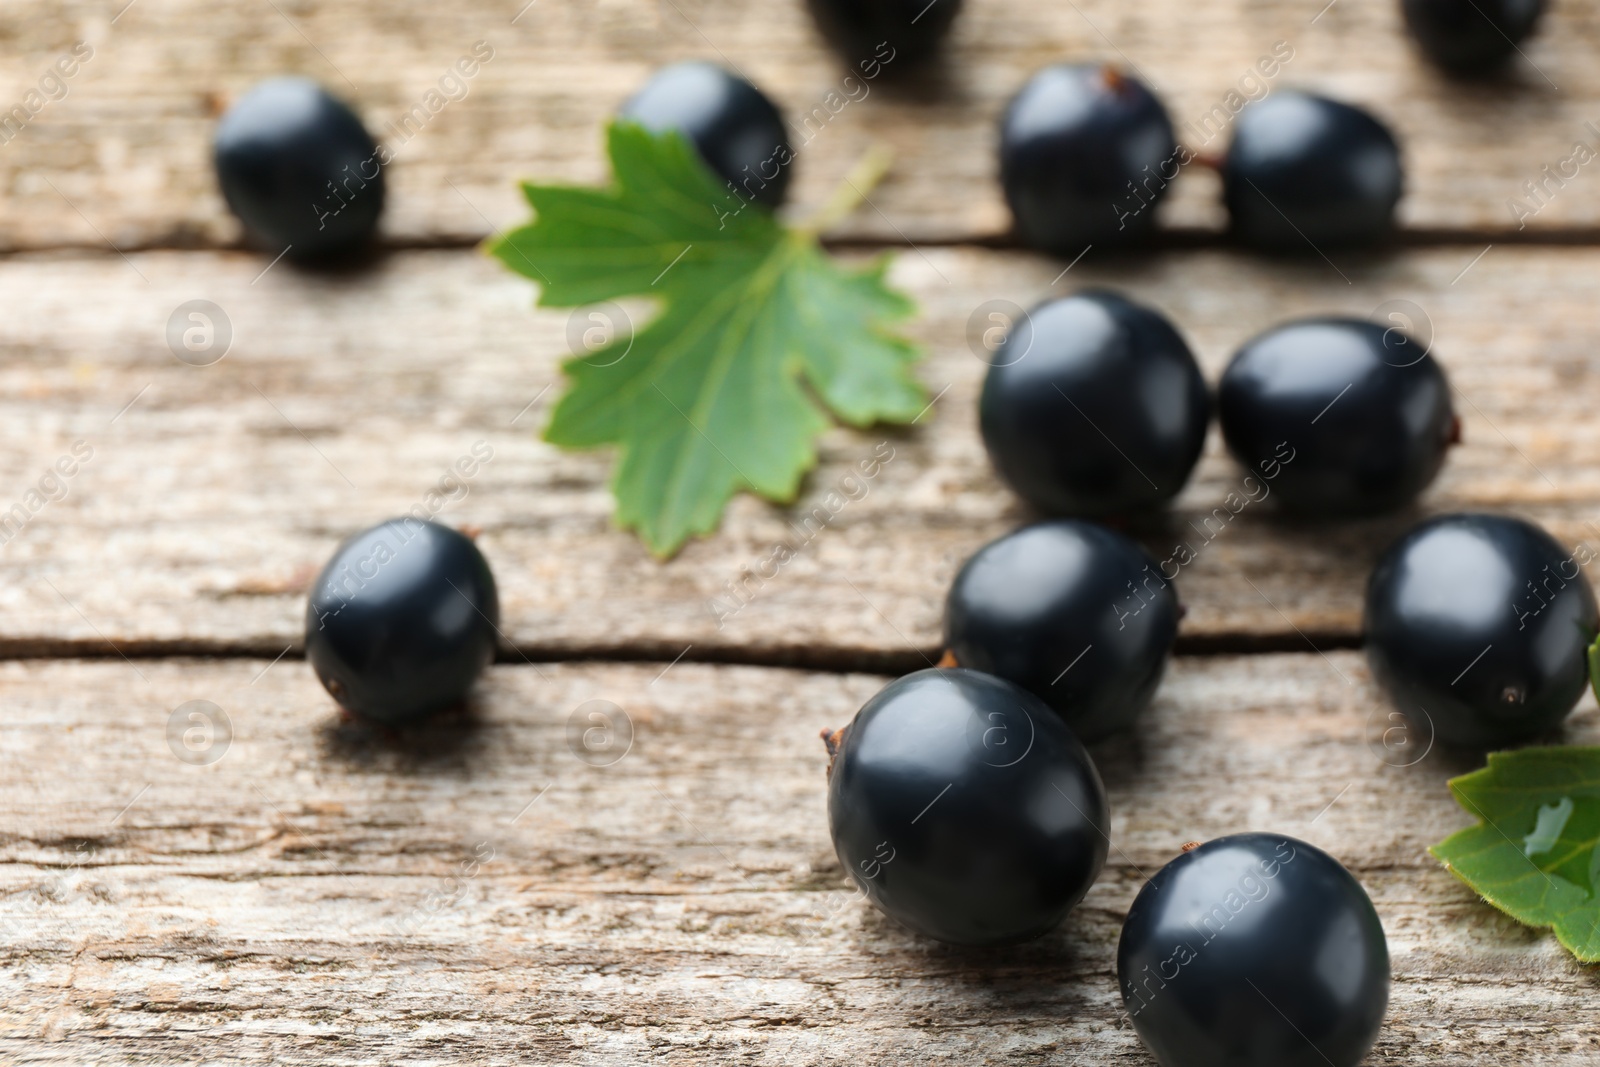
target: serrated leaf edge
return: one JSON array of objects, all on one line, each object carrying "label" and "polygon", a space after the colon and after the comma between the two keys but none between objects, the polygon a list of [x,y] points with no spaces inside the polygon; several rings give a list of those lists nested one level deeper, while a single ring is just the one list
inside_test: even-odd
[{"label": "serrated leaf edge", "polygon": [[[823,256],[836,269],[853,278],[873,281],[894,304],[864,323],[866,329],[901,355],[898,378],[919,392],[926,389],[909,371],[922,354],[916,344],[892,328],[916,316],[916,301],[889,285],[886,277],[894,256],[886,251],[854,270],[840,267],[823,251],[817,233],[778,224],[782,237],[762,263],[763,270],[776,261],[813,251]],[[635,531],[656,559],[671,558],[691,539],[712,533],[720,526],[732,497],[747,491],[778,506],[791,506],[799,497],[805,480],[821,460],[815,433],[806,438],[789,485],[772,491],[753,485],[743,476],[716,505],[713,516],[704,522],[683,522],[683,535],[670,543],[656,543],[648,534],[645,517],[625,518],[619,487],[627,445],[610,443],[615,454],[608,486],[615,503],[611,518],[615,528]],[[534,306],[540,308],[583,307],[586,303],[548,301],[549,281],[520,251],[516,254],[533,272],[520,270],[508,261],[503,249],[517,250],[512,236],[538,223],[537,193],[546,189],[598,191],[621,195],[627,190],[613,169],[610,180],[602,186],[548,185],[527,181],[517,183],[533,216],[517,227],[486,240],[481,248],[516,273],[539,283]],[[802,358],[786,360],[782,370],[804,388],[810,404],[824,422],[859,429],[878,424],[907,425],[919,416],[886,411],[858,419],[836,409],[808,378]],[[715,179],[686,138],[673,130],[657,135]],[[607,159],[615,160],[615,142],[622,130],[639,124],[615,119],[607,125]],[[558,400],[540,438],[563,448],[589,449],[602,446],[570,446],[551,438]],[[609,346],[587,357],[574,356],[561,362],[562,377],[571,383],[568,367],[609,351]],[[696,432],[704,433],[689,414],[684,415]]]},{"label": "serrated leaf edge", "polygon": [[[1590,948],[1578,948],[1561,935],[1557,920],[1532,921],[1517,913],[1493,891],[1474,883],[1447,858],[1443,851],[1484,829],[1499,829],[1466,794],[1469,788],[1481,785],[1484,792],[1520,792],[1509,788],[1497,788],[1489,784],[1494,780],[1497,766],[1518,757],[1527,758],[1535,752],[1540,759],[1561,756],[1600,758],[1600,746],[1547,746],[1539,748],[1489,753],[1484,767],[1449,779],[1447,785],[1459,806],[1474,816],[1476,823],[1455,832],[1428,848],[1428,852],[1450,873],[1475,893],[1481,900],[1519,924],[1530,929],[1552,933],[1559,944],[1580,962],[1587,965],[1600,964],[1600,942],[1595,941],[1593,929],[1589,937]],[[1577,784],[1600,790],[1600,778]],[[1529,876],[1546,873],[1532,863]],[[1595,891],[1595,905],[1600,908],[1600,886]],[[1490,849],[1481,849],[1469,855],[1477,855]],[[1595,653],[1591,648],[1591,663]]]}]

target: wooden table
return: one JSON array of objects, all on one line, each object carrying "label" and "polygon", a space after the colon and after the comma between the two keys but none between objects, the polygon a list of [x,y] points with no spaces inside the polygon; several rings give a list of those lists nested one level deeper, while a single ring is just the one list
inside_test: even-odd
[{"label": "wooden table", "polygon": [[[897,152],[891,177],[834,237],[845,255],[900,248],[894,279],[923,304],[921,376],[939,402],[913,430],[831,433],[794,514],[741,497],[717,534],[662,565],[609,525],[608,456],[558,453],[536,437],[558,388],[568,316],[531,310],[533,290],[476,250],[480,239],[523,218],[514,178],[603,179],[598,123],[662,61],[694,55],[733,62],[797,115],[816,114],[843,77],[794,0],[457,0],[453,3],[269,0],[11,0],[0,12],[0,105],[10,107],[82,39],[93,52],[0,152],[0,513],[22,502],[29,519],[0,549],[0,1058],[10,1062],[438,1063],[1150,1063],[1123,1015],[1113,973],[1119,923],[1142,880],[1188,840],[1266,828],[1312,840],[1350,865],[1372,894],[1389,934],[1395,989],[1372,1064],[1600,1062],[1596,977],[1546,937],[1499,916],[1425,854],[1426,846],[1469,822],[1443,788],[1472,761],[1433,750],[1419,761],[1378,744],[1388,712],[1358,653],[1361,584],[1377,550],[1421,514],[1482,507],[1535,518],[1569,544],[1600,545],[1600,376],[1593,289],[1600,270],[1600,170],[1547,180],[1578,142],[1600,147],[1600,12],[1565,0],[1503,81],[1447,83],[1407,47],[1393,0],[1217,0],[1205,4],[968,0],[944,71],[831,111],[802,153],[794,203],[813,207],[872,142]],[[1393,299],[1422,308],[1454,385],[1466,441],[1411,515],[1299,527],[1252,506],[1206,544],[1178,581],[1189,612],[1169,676],[1141,734],[1096,748],[1114,810],[1111,861],[1084,904],[1049,938],[1008,952],[962,953],[908,935],[853,894],[826,835],[821,727],[841,725],[885,679],[937,656],[942,593],[963,557],[1028,516],[986,467],[973,412],[984,366],[968,345],[968,316],[985,299],[1035,300],[1087,284],[1116,286],[1167,310],[1192,341],[1210,378],[1253,331],[1313,310],[1366,315]],[[1402,242],[1388,253],[1272,262],[1226,249],[1213,174],[1186,173],[1164,210],[1164,247],[1137,257],[1091,253],[1074,267],[1015,248],[993,176],[997,110],[1033,68],[1064,58],[1106,58],[1138,70],[1165,97],[1185,140],[1280,40],[1294,52],[1278,79],[1365,103],[1397,128],[1410,165]],[[300,658],[304,586],[343,535],[420,503],[479,441],[494,458],[439,503],[441,520],[476,525],[503,592],[505,644],[470,713],[398,738],[343,722]],[[304,71],[354,101],[379,137],[480,40],[494,58],[396,154],[383,255],[363,271],[310,273],[244,249],[212,183],[207,142],[218,109],[262,76]],[[885,441],[894,458],[775,578],[747,577],[789,526]],[[1135,529],[1154,551],[1188,538],[1240,478],[1216,437],[1170,516]],[[165,341],[171,312],[197,298],[224,308],[234,335],[225,359],[204,368],[178,362]],[[232,734],[213,763],[179,759],[193,700],[223,708]],[[579,760],[570,724],[611,707],[620,760]],[[61,491],[40,478],[79,441],[93,453]],[[1600,714],[1587,696],[1566,731],[1573,742],[1600,742]],[[732,587],[749,603],[718,619]]]}]

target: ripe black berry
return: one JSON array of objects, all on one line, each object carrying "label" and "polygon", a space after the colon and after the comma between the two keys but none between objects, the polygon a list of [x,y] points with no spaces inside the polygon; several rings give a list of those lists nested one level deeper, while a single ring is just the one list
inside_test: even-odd
[{"label": "ripe black berry", "polygon": [[213,152],[218,179],[226,202],[250,232],[276,252],[288,247],[289,258],[312,259],[344,254],[367,242],[374,232],[384,202],[385,180],[382,164],[388,161],[356,115],[314,82],[297,76],[263,81],[235,103],[217,125]]},{"label": "ripe black berry", "polygon": [[1307,93],[1284,90],[1245,107],[1237,118],[1234,138],[1221,167],[1225,199],[1235,237],[1249,245],[1272,251],[1299,251],[1373,243],[1389,234],[1404,184],[1398,145],[1389,130],[1365,110]]},{"label": "ripe black berry", "polygon": [[1371,575],[1367,589],[1365,631],[1367,655],[1377,681],[1418,730],[1449,744],[1477,748],[1497,747],[1537,737],[1558,725],[1572,709],[1587,685],[1586,647],[1600,627],[1594,595],[1581,567],[1594,557],[1585,549],[1571,553],[1537,526],[1511,517],[1459,513],[1435,518],[1412,529],[1385,552]]},{"label": "ripe black berry", "polygon": [[1140,546],[1124,536],[1090,522],[1059,520],[1029,526],[988,544],[967,561],[954,580],[946,602],[945,644],[960,665],[993,674],[1026,688],[1049,704],[1085,742],[1128,727],[1155,694],[1177,629],[1179,611],[1175,592]]},{"label": "ripe black berry", "polygon": [[1200,453],[1207,429],[1209,402],[1203,378],[1187,345],[1162,314],[1111,293],[1090,291],[1040,304],[1014,325],[986,377],[980,403],[980,429],[990,457],[1003,479],[1040,511],[1056,514],[1102,515],[1149,507],[1170,499],[1183,487]]},{"label": "ripe black berry", "polygon": [[876,69],[895,75],[927,59],[936,49],[949,30],[961,6],[961,0],[806,0],[821,30],[853,68],[866,72]]},{"label": "ripe black berry", "polygon": [[1356,319],[1316,318],[1288,323],[1256,337],[1239,350],[1221,378],[1218,394],[1219,420],[1229,450],[1240,463],[1270,481],[1270,491],[1287,511],[1318,515],[1362,515],[1388,511],[1406,504],[1433,480],[1458,432],[1445,373],[1420,344],[1397,330]]},{"label": "ripe black berry", "polygon": [[1177,857],[1155,874],[1137,895],[1124,925],[1118,949],[1118,976],[1125,1007],[1140,1038],[1163,1067],[1356,1067],[1374,1044],[1386,1010],[1391,976],[1385,933],[1371,901],[1357,880],[1330,855],[1304,842],[1274,834],[1244,833],[1212,840]]},{"label": "ripe black berry", "polygon": [[1009,103],[1002,120],[1000,152],[1001,180],[1021,239],[1035,248],[1076,256],[1090,244],[1115,245],[1146,234],[1153,227],[1155,208],[1181,165],[1171,123],[1161,103],[1142,83],[1099,64],[1069,64],[1047,67],[1036,74]]},{"label": "ripe black berry", "polygon": [[780,112],[761,91],[745,79],[708,62],[686,61],[663,68],[621,108],[620,115],[656,132],[675,129],[691,142],[712,171],[729,183],[741,198],[775,209],[783,200],[791,177],[793,156]]},{"label": "ripe black berry", "polygon": [[1081,899],[1100,871],[1108,849],[1106,799],[1099,776],[1084,748],[1062,721],[1032,694],[998,678],[970,670],[924,670],[892,682],[868,702],[829,745],[837,750],[830,772],[828,817],[838,858],[872,902],[907,927],[944,942],[968,945],[1001,945],[1046,934]]},{"label": "ripe black berry", "polygon": [[1454,73],[1473,73],[1487,71],[1504,62],[1535,28],[1547,5],[1545,0],[1402,0],[1401,7],[1408,27],[1422,50],[1435,62]]},{"label": "ripe black berry", "polygon": [[495,652],[499,612],[495,583],[486,561],[470,538],[436,523],[401,517],[363,531],[342,544],[313,586],[306,615],[306,653],[319,679],[341,706],[365,718],[395,724],[418,719],[460,702]]}]

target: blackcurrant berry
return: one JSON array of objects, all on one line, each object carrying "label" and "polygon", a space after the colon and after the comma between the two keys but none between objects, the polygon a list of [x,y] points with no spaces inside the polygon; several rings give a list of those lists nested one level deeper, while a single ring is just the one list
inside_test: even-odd
[{"label": "blackcurrant berry", "polygon": [[1227,446],[1238,462],[1265,480],[1280,507],[1296,513],[1333,516],[1373,514],[1396,509],[1410,501],[1433,480],[1458,432],[1445,373],[1420,343],[1397,330],[1357,319],[1313,318],[1285,324],[1256,337],[1239,350],[1223,374],[1218,391],[1219,420]]},{"label": "blackcurrant berry", "polygon": [[219,121],[214,140],[214,163],[224,199],[249,232],[276,252],[287,248],[289,258],[307,260],[345,254],[368,242],[375,230],[386,195],[382,164],[388,161],[353,111],[314,82],[300,77],[280,77],[262,82],[237,101]]},{"label": "blackcurrant berry", "polygon": [[970,670],[924,670],[892,682],[863,707],[850,725],[834,737],[828,806],[832,838],[841,863],[872,902],[909,928],[941,941],[965,945],[1001,945],[1038,937],[1056,926],[1087,891],[1103,865],[1108,846],[1108,813],[1103,785],[1087,752],[1060,719],[1033,695],[1001,679]]},{"label": "blackcurrant berry", "polygon": [[1480,73],[1498,66],[1517,50],[1518,44],[1532,33],[1547,6],[1546,0],[1402,0],[1401,6],[1408,28],[1425,54],[1441,66],[1456,73]]},{"label": "blackcurrant berry", "polygon": [[1365,648],[1375,678],[1419,732],[1449,744],[1485,750],[1531,739],[1557,727],[1581,697],[1587,682],[1586,647],[1600,627],[1596,601],[1579,559],[1537,526],[1515,518],[1480,514],[1457,514],[1430,519],[1403,535],[1380,559],[1368,582],[1365,616]]},{"label": "blackcurrant berry", "polygon": [[1140,82],[1096,63],[1049,66],[1036,74],[1011,101],[1002,118],[1000,148],[1001,181],[1021,239],[1036,248],[1077,257],[1089,244],[1116,245],[1144,235],[1153,227],[1155,208],[1181,165],[1171,123],[1160,101]]},{"label": "blackcurrant berry", "polygon": [[806,0],[822,32],[855,70],[898,74],[930,57],[946,35],[961,7],[961,0]]},{"label": "blackcurrant berry", "polygon": [[1183,853],[1157,872],[1138,893],[1121,931],[1117,967],[1124,1004],[1137,1033],[1162,1067],[1356,1067],[1373,1046],[1385,1015],[1391,981],[1386,936],[1373,904],[1357,880],[1335,859],[1310,844],[1276,834],[1244,833],[1215,839]]},{"label": "blackcurrant berry", "polygon": [[416,720],[460,702],[495,653],[499,611],[495,581],[485,560],[471,539],[442,525],[407,517],[388,521],[353,536],[341,545],[312,588],[306,616],[306,654],[320,681],[343,708],[368,719],[393,724]]},{"label": "blackcurrant berry", "polygon": [[1220,170],[1234,237],[1249,245],[1271,251],[1304,251],[1374,243],[1390,234],[1404,184],[1398,145],[1390,130],[1365,110],[1312,94],[1283,90],[1243,108],[1236,121],[1235,135]]},{"label": "blackcurrant berry", "polygon": [[1096,524],[1075,520],[1059,520],[1032,525],[988,544],[966,562],[950,587],[945,614],[945,644],[959,665],[993,674],[1026,688],[1049,704],[1085,742],[1128,727],[1154,695],[1176,634],[1179,612],[1175,591],[1138,543]]},{"label": "blackcurrant berry", "polygon": [[1112,293],[1091,291],[1042,303],[1013,325],[987,373],[980,402],[980,429],[991,459],[1001,476],[1022,496],[1045,514],[1103,515],[1150,507],[1172,498],[1185,484],[1204,444],[1210,405],[1203,378],[1188,346],[1162,314]]},{"label": "blackcurrant berry", "polygon": [[731,185],[739,197],[774,209],[782,203],[791,177],[793,157],[782,116],[771,100],[747,80],[711,63],[690,60],[662,68],[621,108],[620,115],[656,132],[674,130],[685,136],[713,172]]}]

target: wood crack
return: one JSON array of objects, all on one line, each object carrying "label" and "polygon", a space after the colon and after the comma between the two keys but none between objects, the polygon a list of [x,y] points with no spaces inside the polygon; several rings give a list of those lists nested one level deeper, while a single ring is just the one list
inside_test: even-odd
[{"label": "wood crack", "polygon": [[[686,663],[801,669],[823,673],[860,673],[896,676],[935,665],[943,651],[937,646],[899,650],[797,645],[788,647],[694,646],[686,652],[666,642],[630,642],[613,645],[527,645],[499,648],[495,663],[510,667],[557,663],[673,664]],[[0,640],[0,661],[136,659],[141,660],[186,659],[304,661],[303,649],[270,642],[193,639],[116,641],[29,638]],[[1345,632],[1219,633],[1177,637],[1174,655],[1200,657],[1310,653],[1361,648],[1361,635]]]},{"label": "wood crack", "polygon": [[[1368,257],[1388,252],[1493,245],[1566,248],[1600,247],[1600,226],[1555,229],[1509,228],[1414,228],[1397,231],[1387,244],[1365,252]],[[1008,231],[965,234],[929,234],[916,237],[913,244],[870,236],[824,237],[820,243],[829,250],[873,254],[920,249],[958,250],[966,249],[1039,254]],[[32,256],[65,253],[90,253],[111,258],[127,254],[171,252],[260,256],[260,250],[241,242],[203,242],[159,238],[108,249],[103,241],[72,240],[0,250],[0,262]],[[1222,231],[1195,227],[1174,227],[1153,232],[1138,252],[1143,255],[1180,251],[1247,251]],[[413,252],[458,251],[477,253],[491,232],[394,237],[375,244],[368,255],[369,260]]]}]

